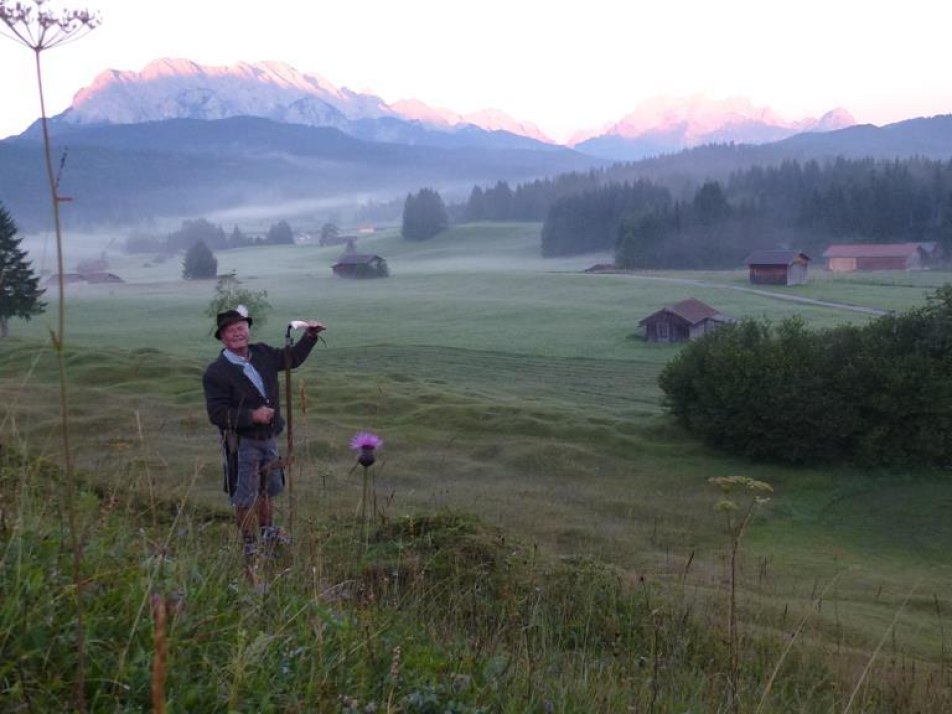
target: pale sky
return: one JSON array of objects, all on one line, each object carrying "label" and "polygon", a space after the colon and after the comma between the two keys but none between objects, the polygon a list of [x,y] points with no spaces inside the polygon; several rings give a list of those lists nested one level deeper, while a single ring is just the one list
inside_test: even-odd
[{"label": "pale sky", "polygon": [[[410,98],[464,114],[493,107],[537,126],[555,140],[564,141],[575,131],[599,128],[622,118],[645,100],[659,96],[686,97],[700,93],[713,100],[742,96],[791,120],[818,115],[840,106],[860,121],[880,125],[912,117],[952,113],[952,82],[948,52],[952,5],[944,0],[869,1],[865,0],[501,0],[270,0],[263,2],[224,0],[50,0],[48,7],[99,10],[103,24],[85,38],[42,54],[48,113],[54,115],[69,107],[73,95],[106,69],[141,71],[150,61],[168,56],[216,66],[277,60],[351,90],[374,93],[388,102]],[[21,132],[40,115],[32,51],[0,36],[0,138]]]}]

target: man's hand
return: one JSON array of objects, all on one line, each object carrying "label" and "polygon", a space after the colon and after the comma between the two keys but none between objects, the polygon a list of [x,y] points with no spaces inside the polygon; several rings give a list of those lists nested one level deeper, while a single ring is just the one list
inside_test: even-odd
[{"label": "man's hand", "polygon": [[260,424],[269,424],[273,421],[275,409],[265,406],[261,406],[251,412],[252,422]]}]

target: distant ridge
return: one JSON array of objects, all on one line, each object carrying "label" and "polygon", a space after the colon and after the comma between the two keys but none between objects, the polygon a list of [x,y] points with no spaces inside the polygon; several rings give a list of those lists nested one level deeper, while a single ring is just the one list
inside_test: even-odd
[{"label": "distant ridge", "polygon": [[[189,60],[165,58],[152,61],[140,72],[109,70],[98,75],[92,84],[76,93],[71,107],[56,118],[58,122],[75,125],[126,124],[173,119],[217,120],[238,116],[254,116],[279,122],[321,127],[332,127],[365,139],[382,141],[420,139],[420,130],[443,133],[454,133],[478,128],[490,132],[505,132],[537,142],[551,144],[551,140],[532,124],[518,121],[498,110],[488,109],[464,116],[446,109],[432,108],[418,100],[406,100],[389,105],[380,97],[337,87],[320,75],[303,73],[282,62],[239,63],[231,66],[203,66]],[[418,131],[396,130],[394,121],[415,125]]]},{"label": "distant ridge", "polygon": [[[520,121],[495,108],[464,114],[409,98],[389,104],[378,96],[338,87],[319,74],[302,72],[282,62],[239,63],[231,66],[204,66],[187,59],[162,58],[149,63],[141,72],[109,70],[100,74],[91,85],[77,93],[70,108],[55,119],[73,125],[137,123],[173,119],[217,120],[237,116],[255,116],[278,122],[333,128],[366,140],[446,146],[492,146],[506,133],[508,146],[544,148],[555,143],[531,122]],[[856,124],[852,116],[842,108],[833,109],[822,116],[786,121],[769,107],[757,107],[741,96],[716,101],[696,94],[690,97],[659,97],[643,102],[622,118],[599,129],[577,131],[566,145],[596,157],[609,160],[633,160],[710,143],[740,142],[757,144],[779,140],[804,131],[830,131]]]},{"label": "distant ridge", "polygon": [[[952,115],[913,119],[881,127],[853,124],[849,114],[836,109],[818,118],[785,123],[770,110],[741,99],[715,103],[697,96],[687,105],[672,99],[642,108],[572,148],[532,138],[535,130],[491,109],[471,115],[472,122],[461,122],[457,114],[410,99],[388,105],[381,98],[336,87],[319,75],[305,75],[278,61],[208,69],[186,59],[151,62],[142,72],[105,72],[78,94],[70,108],[50,121],[55,153],[67,157],[60,190],[74,199],[63,214],[72,227],[132,225],[216,214],[313,218],[378,202],[395,206],[410,192],[431,186],[448,202],[464,203],[475,188],[506,182],[513,190],[540,179],[582,171],[608,183],[645,179],[685,192],[697,181],[725,180],[731,173],[755,165],[773,165],[790,160],[825,160],[842,156],[892,160],[913,156],[952,161]],[[0,198],[23,230],[37,230],[49,221],[39,128],[37,123],[19,136],[0,141]]]},{"label": "distant ridge", "polygon": [[846,110],[839,108],[831,110],[819,118],[806,118],[794,121],[784,120],[768,107],[756,107],[748,99],[736,97],[724,100],[711,100],[701,95],[688,98],[661,97],[644,102],[634,111],[615,123],[594,132],[582,132],[573,136],[569,144],[578,150],[592,155],[615,160],[635,160],[663,153],[669,153],[706,144],[735,143],[761,144],[777,141],[802,132],[828,132],[855,125],[855,120]]}]

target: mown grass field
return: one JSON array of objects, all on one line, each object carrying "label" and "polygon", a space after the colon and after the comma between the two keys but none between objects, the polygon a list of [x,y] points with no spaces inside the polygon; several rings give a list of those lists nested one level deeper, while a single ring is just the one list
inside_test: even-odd
[{"label": "mown grass field", "polygon": [[[811,621],[810,636],[848,653],[871,653],[887,632],[890,656],[949,664],[949,613],[952,609],[952,485],[947,472],[864,472],[847,469],[801,469],[745,462],[703,447],[666,421],[656,375],[679,347],[646,344],[636,336],[638,320],[668,303],[694,296],[735,317],[801,317],[814,328],[873,319],[869,314],[784,300],[748,291],[745,272],[595,275],[580,272],[608,256],[544,260],[538,256],[538,225],[460,226],[426,243],[405,242],[391,232],[360,239],[360,250],[387,257],[391,279],[347,282],[330,274],[340,248],[292,246],[219,252],[219,273],[235,272],[246,288],[267,291],[274,313],[253,331],[257,338],[280,345],[287,319],[318,318],[327,325],[326,340],[294,378],[296,465],[292,474],[298,518],[320,518],[354,512],[361,486],[346,442],[356,430],[373,430],[386,441],[375,482],[382,504],[392,516],[460,508],[554,554],[591,556],[616,565],[632,578],[686,582],[702,598],[721,592],[725,538],[710,477],[741,474],[773,484],[774,498],[755,520],[743,543],[741,608],[750,625],[786,631],[802,615]],[[181,263],[116,254],[108,268],[127,282],[67,288],[68,377],[77,465],[90,480],[133,488],[150,498],[184,498],[226,511],[213,429],[205,418],[200,379],[203,368],[219,352],[206,311],[214,282],[181,280]],[[12,337],[0,344],[0,438],[58,460],[57,381],[46,333],[55,319],[55,293],[46,316],[12,323]],[[907,310],[951,277],[948,273],[830,275],[814,267],[810,285],[763,290],[888,310]]]}]

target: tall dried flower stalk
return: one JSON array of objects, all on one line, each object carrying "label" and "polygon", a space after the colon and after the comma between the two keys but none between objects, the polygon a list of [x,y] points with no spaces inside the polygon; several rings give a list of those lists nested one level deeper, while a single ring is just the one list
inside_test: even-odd
[{"label": "tall dried flower stalk", "polygon": [[167,670],[168,647],[166,633],[168,608],[166,598],[158,594],[153,594],[151,600],[154,623],[154,646],[152,668],[151,691],[152,714],[165,714],[165,686]]},{"label": "tall dried flower stalk", "polygon": [[[767,502],[769,498],[763,494],[770,494],[773,490],[768,483],[742,476],[708,478],[709,483],[718,488],[725,496],[715,505],[716,509],[724,514],[729,546],[728,643],[729,649],[728,678],[730,701],[730,710],[735,714],[739,714],[740,708],[739,675],[739,649],[740,645],[737,627],[737,568],[740,543],[754,515],[755,508]],[[732,499],[737,494],[737,500]]]},{"label": "tall dried flower stalk", "polygon": [[48,7],[46,0],[35,0],[31,3],[0,0],[0,34],[25,46],[34,53],[35,69],[40,106],[45,161],[56,239],[58,279],[58,326],[56,332],[51,332],[51,341],[57,355],[60,387],[60,404],[64,460],[66,508],[72,548],[77,640],[77,668],[75,685],[76,709],[85,713],[85,650],[81,571],[82,553],[74,507],[75,484],[68,424],[65,362],[64,351],[65,315],[65,292],[63,246],[60,210],[61,197],[58,192],[58,178],[54,172],[45,101],[41,57],[44,51],[77,40],[101,24],[98,15],[87,10],[54,10]]}]

